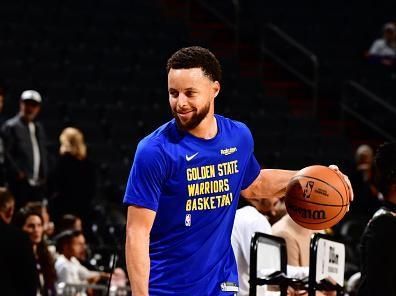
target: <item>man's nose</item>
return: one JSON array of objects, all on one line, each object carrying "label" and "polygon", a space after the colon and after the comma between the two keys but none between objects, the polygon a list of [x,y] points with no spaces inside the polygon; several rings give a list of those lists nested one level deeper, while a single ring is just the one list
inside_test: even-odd
[{"label": "man's nose", "polygon": [[183,107],[187,105],[187,98],[188,100],[187,96],[183,95],[185,94],[180,93],[178,97],[177,104],[179,107]]}]

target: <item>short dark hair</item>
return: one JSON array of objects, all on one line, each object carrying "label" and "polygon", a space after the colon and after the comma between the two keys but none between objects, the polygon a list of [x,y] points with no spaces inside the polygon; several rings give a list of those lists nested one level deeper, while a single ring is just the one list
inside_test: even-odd
[{"label": "short dark hair", "polygon": [[197,46],[192,46],[183,48],[177,51],[168,59],[167,66],[167,73],[169,73],[170,69],[182,69],[201,68],[203,72],[207,77],[213,81],[221,81],[222,72],[220,64],[218,60],[212,52],[205,48]]},{"label": "short dark hair", "polygon": [[4,210],[8,202],[13,201],[15,200],[13,196],[9,190],[3,187],[0,187],[0,211]]},{"label": "short dark hair", "polygon": [[60,219],[57,224],[57,232],[62,232],[66,230],[73,230],[75,224],[78,219],[80,219],[80,218],[74,215],[70,214],[64,214]]},{"label": "short dark hair", "polygon": [[43,221],[44,223],[41,213],[35,209],[24,207],[19,209],[14,218],[14,225],[22,229],[28,218],[28,217],[33,216],[38,216],[43,224]]},{"label": "short dark hair", "polygon": [[41,214],[43,210],[43,208],[46,208],[46,206],[43,202],[37,201],[32,201],[34,202],[29,202],[23,207],[27,210],[30,210]]},{"label": "short dark hair", "polygon": [[82,231],[76,230],[65,230],[57,235],[54,239],[56,243],[56,249],[58,253],[62,253],[64,249],[64,247],[72,242],[72,239],[81,235],[83,235]]},{"label": "short dark hair", "polygon": [[384,195],[386,197],[387,194],[391,185],[396,184],[396,141],[391,143],[385,143],[378,148],[375,158],[375,165],[377,172],[377,181],[379,189]]}]

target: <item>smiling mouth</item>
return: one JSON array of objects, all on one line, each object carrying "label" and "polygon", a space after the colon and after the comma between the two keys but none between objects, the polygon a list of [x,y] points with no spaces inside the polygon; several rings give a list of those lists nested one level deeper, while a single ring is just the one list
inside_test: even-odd
[{"label": "smiling mouth", "polygon": [[177,112],[177,114],[181,115],[185,115],[190,113],[194,111],[192,110],[188,111]]}]

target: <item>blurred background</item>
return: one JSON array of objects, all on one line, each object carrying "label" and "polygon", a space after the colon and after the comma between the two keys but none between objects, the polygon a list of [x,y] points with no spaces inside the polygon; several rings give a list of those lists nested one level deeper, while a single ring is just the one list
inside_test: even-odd
[{"label": "blurred background", "polygon": [[[0,5],[0,87],[4,100],[2,122],[18,113],[20,94],[27,89],[37,90],[42,96],[41,112],[39,116],[47,135],[48,161],[50,172],[56,167],[59,150],[59,136],[65,127],[76,127],[83,133],[87,147],[87,156],[93,165],[95,173],[95,193],[90,201],[90,209],[82,218],[92,257],[97,256],[91,263],[101,270],[107,270],[114,249],[120,254],[119,265],[123,265],[125,210],[122,205],[123,193],[138,140],[171,118],[168,103],[165,65],[168,57],[179,48],[192,45],[207,47],[219,58],[223,68],[222,90],[216,101],[217,113],[245,122],[251,129],[254,136],[256,157],[263,167],[297,169],[312,164],[336,164],[345,172],[353,172],[355,168],[355,151],[362,144],[368,144],[374,151],[381,142],[394,140],[396,136],[394,121],[396,110],[395,102],[396,76],[395,56],[382,56],[370,50],[374,42],[390,31],[383,26],[395,20],[395,4],[391,1],[288,1],[191,0],[187,1],[169,0],[138,1],[104,0],[64,1],[58,0],[3,0]],[[56,194],[49,189],[46,198],[50,211],[56,211]]]}]

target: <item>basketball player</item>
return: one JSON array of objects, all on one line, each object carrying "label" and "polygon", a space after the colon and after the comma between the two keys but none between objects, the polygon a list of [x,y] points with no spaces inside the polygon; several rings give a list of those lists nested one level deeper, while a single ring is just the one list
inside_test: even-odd
[{"label": "basketball player", "polygon": [[174,118],[146,137],[139,143],[127,185],[124,202],[128,206],[126,253],[127,266],[133,296],[162,295],[233,295],[237,290],[238,280],[236,264],[230,241],[231,232],[240,193],[246,198],[261,197],[259,198],[280,197],[284,194],[286,185],[295,172],[286,170],[261,170],[253,154],[253,138],[248,128],[242,123],[214,114],[214,101],[220,90],[221,69],[218,60],[209,50],[199,47],[190,47],[179,50],[170,57],[167,64],[169,101]]},{"label": "basketball player", "polygon": [[361,284],[358,295],[360,296],[383,295],[396,295],[396,254],[395,250],[396,244],[396,143],[388,143],[379,147],[375,158],[375,162],[377,173],[378,187],[384,198],[384,203],[381,209],[377,211],[369,222],[361,239]]}]

